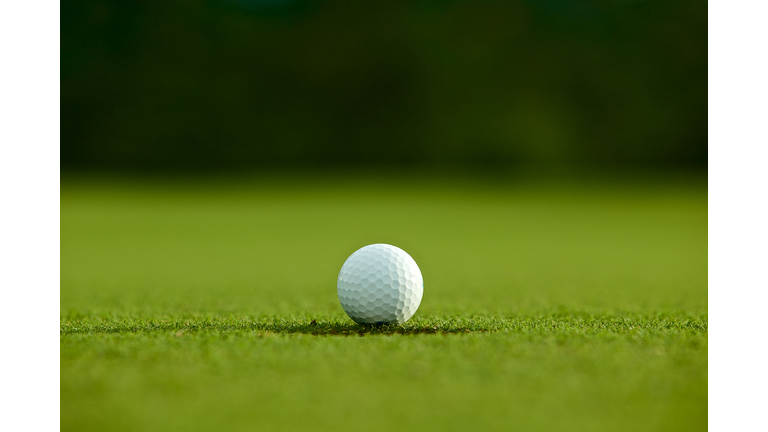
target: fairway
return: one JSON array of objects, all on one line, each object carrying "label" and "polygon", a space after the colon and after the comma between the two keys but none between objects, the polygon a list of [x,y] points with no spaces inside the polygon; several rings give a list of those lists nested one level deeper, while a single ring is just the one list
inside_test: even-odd
[{"label": "fairway", "polygon": [[[366,430],[468,430],[703,431],[707,429],[707,181],[688,179],[662,182],[512,181],[400,176],[296,177],[275,175],[240,179],[191,179],[179,180],[83,177],[61,179],[61,429],[65,431],[228,430]],[[394,244],[414,257],[424,277],[424,296],[416,315],[403,326],[363,327],[347,318],[336,296],[336,276],[348,255],[372,242]]]}]

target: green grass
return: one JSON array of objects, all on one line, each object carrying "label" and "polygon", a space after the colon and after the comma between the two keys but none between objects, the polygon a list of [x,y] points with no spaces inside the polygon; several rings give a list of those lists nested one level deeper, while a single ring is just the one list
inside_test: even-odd
[{"label": "green grass", "polygon": [[[360,428],[369,431],[405,429],[452,430],[706,430],[707,424],[707,185],[695,182],[639,183],[512,183],[408,178],[387,182],[380,178],[298,178],[267,176],[244,180],[120,180],[100,178],[63,179],[61,195],[61,430],[342,430]],[[335,278],[345,258],[360,246],[378,242],[399,245],[419,263],[425,279],[425,297],[415,317],[403,326],[362,327],[347,319],[337,302]]]}]

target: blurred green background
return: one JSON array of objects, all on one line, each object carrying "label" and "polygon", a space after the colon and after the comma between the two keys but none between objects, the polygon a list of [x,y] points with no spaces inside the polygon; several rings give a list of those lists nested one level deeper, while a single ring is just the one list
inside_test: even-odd
[{"label": "blurred green background", "polygon": [[[133,2],[77,0],[61,3],[61,429],[67,431],[223,430],[481,430],[690,431],[707,429],[707,2],[690,1],[412,1],[365,2],[260,0]],[[379,241],[401,246],[417,260],[425,279],[425,297],[415,317],[401,328],[360,328],[348,319],[336,300],[335,278],[346,257],[361,246]]]},{"label": "blurred green background", "polygon": [[299,166],[342,167],[355,166],[446,167],[464,166],[498,170],[594,168],[705,169],[707,158],[707,2],[697,1],[573,1],[388,1],[384,2],[260,0],[136,2],[75,0],[61,6],[61,160],[63,169],[119,170],[245,170]]}]

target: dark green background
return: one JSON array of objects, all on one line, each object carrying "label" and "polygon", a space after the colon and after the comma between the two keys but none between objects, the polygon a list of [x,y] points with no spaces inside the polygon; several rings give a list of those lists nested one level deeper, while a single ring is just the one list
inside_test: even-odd
[{"label": "dark green background", "polygon": [[107,1],[81,0],[62,3],[61,34],[61,161],[63,170],[165,171],[256,170],[268,167],[342,167],[352,163],[359,166],[444,167],[467,166],[512,171],[529,168],[568,169],[706,169],[707,154],[707,3],[703,1],[392,1],[373,2],[347,1]]}]

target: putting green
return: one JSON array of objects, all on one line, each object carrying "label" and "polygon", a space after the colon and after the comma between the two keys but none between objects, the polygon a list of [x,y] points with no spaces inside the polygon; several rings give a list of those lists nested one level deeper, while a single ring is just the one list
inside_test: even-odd
[{"label": "putting green", "polygon": [[[524,183],[393,177],[393,182],[382,177],[326,178],[268,176],[248,179],[143,180],[65,177],[61,193],[61,430],[311,430],[360,428],[370,431],[416,428],[451,430],[707,430],[707,193],[705,182]],[[402,327],[363,328],[349,320],[337,302],[335,280],[347,255],[370,243],[391,243],[404,249],[418,262],[425,279],[424,297],[416,316]]]}]

